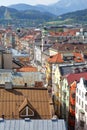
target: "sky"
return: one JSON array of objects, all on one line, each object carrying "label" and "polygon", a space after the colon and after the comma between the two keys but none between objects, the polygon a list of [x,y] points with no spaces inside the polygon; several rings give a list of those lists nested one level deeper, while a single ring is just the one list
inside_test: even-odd
[{"label": "sky", "polygon": [[55,3],[59,1],[60,0],[23,0],[25,1],[19,0],[0,0],[0,6],[3,6],[1,5],[6,6],[14,4],[23,3],[31,5],[43,4],[46,5]]}]

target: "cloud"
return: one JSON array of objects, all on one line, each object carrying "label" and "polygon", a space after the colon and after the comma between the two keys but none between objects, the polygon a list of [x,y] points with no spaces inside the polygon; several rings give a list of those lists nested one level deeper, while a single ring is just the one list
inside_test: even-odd
[{"label": "cloud", "polygon": [[46,5],[57,2],[59,0],[26,0],[23,2],[20,0],[12,0],[14,1],[8,0],[1,0],[0,3],[0,5],[6,6],[14,4],[23,3],[31,5],[43,4]]}]

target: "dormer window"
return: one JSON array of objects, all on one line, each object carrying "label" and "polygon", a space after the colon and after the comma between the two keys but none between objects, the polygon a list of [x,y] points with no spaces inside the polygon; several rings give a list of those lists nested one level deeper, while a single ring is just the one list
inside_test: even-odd
[{"label": "dormer window", "polygon": [[74,72],[75,70],[75,73],[80,73],[80,69],[79,68],[75,68]]},{"label": "dormer window", "polygon": [[28,107],[30,106],[26,106],[20,113],[20,117],[27,117],[34,116],[34,112]]},{"label": "dormer window", "polygon": [[73,56],[63,56],[63,60],[66,61],[73,60],[74,59]]},{"label": "dormer window", "polygon": [[77,60],[81,60],[81,56],[80,58],[78,55]]},{"label": "dormer window", "polygon": [[28,100],[28,99],[25,98],[25,99],[21,105],[20,104],[19,110],[19,114],[21,118],[31,117],[34,116],[34,109]]}]

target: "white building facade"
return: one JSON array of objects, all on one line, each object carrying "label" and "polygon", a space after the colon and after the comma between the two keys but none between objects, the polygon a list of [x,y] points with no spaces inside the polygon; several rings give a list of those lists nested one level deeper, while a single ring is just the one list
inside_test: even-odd
[{"label": "white building facade", "polygon": [[76,110],[75,115],[76,113],[75,126],[75,130],[87,130],[87,80],[86,80],[83,78],[81,78],[79,83],[77,83],[76,94]]}]

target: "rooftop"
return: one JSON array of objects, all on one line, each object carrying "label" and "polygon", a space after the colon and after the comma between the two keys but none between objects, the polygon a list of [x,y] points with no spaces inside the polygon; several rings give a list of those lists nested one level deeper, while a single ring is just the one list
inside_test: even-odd
[{"label": "rooftop", "polygon": [[49,63],[69,63],[72,62],[70,63],[74,62],[77,63],[84,62],[84,59],[81,53],[77,52],[73,52],[72,54],[66,53],[58,53],[54,55],[49,57],[47,60]]},{"label": "rooftop", "polygon": [[[23,88],[18,88],[7,90],[3,88],[0,88],[0,119],[3,115],[5,119],[16,119],[28,117],[32,119],[51,119],[52,117],[52,111],[54,111],[53,107],[52,106],[54,105],[50,104],[50,98],[48,92],[49,91],[45,88],[27,88],[21,87]],[[26,111],[26,107],[28,108]],[[26,112],[27,110],[27,114],[26,116]]]},{"label": "rooftop", "polygon": [[32,66],[25,66],[19,69],[17,69],[17,72],[37,72],[37,68]]},{"label": "rooftop", "polygon": [[0,119],[0,130],[16,130],[14,129],[19,130],[19,129],[22,130],[55,130],[53,129],[58,130],[66,130],[66,128],[64,120],[60,119],[62,120],[32,120],[26,119],[24,120],[3,120],[1,121]]},{"label": "rooftop", "polygon": [[27,86],[31,87],[34,86],[36,81],[41,82],[41,81],[44,82],[43,76],[45,75],[40,72],[17,72],[13,71],[15,72],[6,71],[6,72],[1,70],[0,73],[0,85],[5,85],[6,80],[9,79],[10,82],[12,82],[12,85],[15,86],[24,86],[26,82]]},{"label": "rooftop", "polygon": [[60,43],[57,43],[53,44],[54,45],[50,48],[53,49],[54,49],[60,52],[63,52],[68,51],[69,52],[74,50],[78,51],[82,51],[82,52],[87,50],[87,44],[75,43],[66,43],[64,44]]},{"label": "rooftop", "polygon": [[85,73],[79,73],[73,74],[69,74],[65,76],[67,78],[69,85],[76,80],[76,81],[80,81],[80,78],[83,78],[87,80],[87,72],[83,72]]}]

